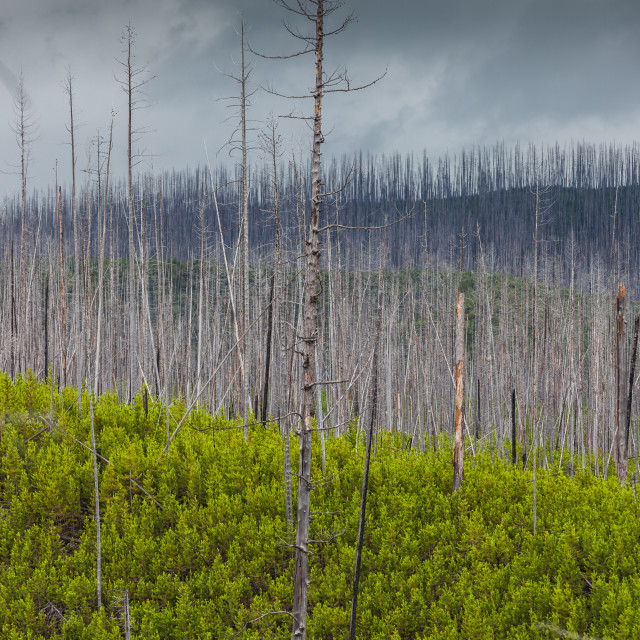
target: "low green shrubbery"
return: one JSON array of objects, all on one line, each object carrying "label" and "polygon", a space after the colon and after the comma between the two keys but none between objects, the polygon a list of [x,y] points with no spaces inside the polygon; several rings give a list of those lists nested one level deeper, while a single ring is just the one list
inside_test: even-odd
[{"label": "low green shrubbery", "polygon": [[[291,609],[292,540],[284,515],[282,440],[276,425],[253,428],[246,444],[241,431],[222,418],[195,411],[185,422],[168,455],[161,455],[165,443],[164,406],[150,401],[148,416],[140,399],[133,407],[122,406],[115,396],[101,396],[94,409],[100,453],[113,464],[100,464],[102,539],[103,540],[103,610],[96,611],[95,529],[91,454],[69,436],[89,444],[88,395],[79,420],[75,392],[53,390],[53,423],[68,434],[44,428],[50,415],[51,390],[31,377],[13,382],[0,375],[0,638],[122,639],[122,598],[124,590],[129,590],[132,637],[141,639],[229,639],[260,614]],[[400,440],[388,435],[379,437],[372,467],[360,588],[358,636],[362,638],[543,638],[556,636],[540,624],[599,637],[640,638],[640,517],[631,490],[579,471],[575,477],[538,473],[538,536],[532,536],[532,486],[530,472],[515,469],[487,452],[467,461],[463,489],[453,496],[451,455],[447,445],[432,453],[402,452]],[[314,475],[312,538],[328,541],[315,545],[311,559],[309,638],[347,638],[363,457],[351,438],[327,439],[327,468],[323,477],[316,458]],[[286,637],[291,621],[285,613],[261,618],[243,628],[242,638]],[[174,402],[170,410],[179,421],[185,405]]]}]

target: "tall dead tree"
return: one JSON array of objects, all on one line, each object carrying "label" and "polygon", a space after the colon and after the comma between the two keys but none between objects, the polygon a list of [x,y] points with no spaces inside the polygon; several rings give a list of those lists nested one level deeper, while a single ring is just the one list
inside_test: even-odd
[{"label": "tall dead tree", "polygon": [[128,328],[128,400],[133,401],[138,384],[138,344],[137,309],[135,271],[136,254],[134,240],[134,233],[137,222],[136,218],[133,183],[133,168],[140,160],[142,154],[134,150],[134,146],[144,129],[134,128],[133,122],[134,112],[146,106],[142,97],[143,87],[154,78],[148,75],[147,65],[139,66],[135,59],[135,47],[136,33],[130,22],[123,31],[120,39],[123,45],[123,59],[118,61],[121,67],[123,76],[117,79],[127,97],[128,128],[127,133],[127,213],[128,235],[128,305],[129,309]]},{"label": "tall dead tree", "polygon": [[241,204],[242,218],[242,312],[242,347],[245,365],[242,386],[244,417],[245,424],[244,429],[245,440],[248,440],[248,432],[250,399],[248,372],[250,361],[250,355],[247,348],[250,343],[247,334],[250,326],[249,311],[249,229],[248,206],[248,161],[247,138],[247,82],[252,69],[246,67],[245,54],[246,50],[244,20],[241,20],[241,74],[240,78],[241,92],[241,119],[240,123],[241,133],[242,175],[242,200]]},{"label": "tall dead tree", "polygon": [[316,386],[322,383],[316,379],[316,355],[318,336],[318,302],[320,293],[319,272],[320,251],[319,247],[320,217],[322,203],[328,194],[323,190],[322,173],[322,146],[324,139],[322,128],[322,116],[323,96],[329,93],[359,90],[376,83],[380,77],[366,85],[352,87],[346,70],[339,70],[329,73],[324,71],[324,38],[343,32],[354,19],[351,13],[335,27],[325,30],[325,20],[343,6],[342,0],[275,0],[276,3],[311,27],[308,31],[303,31],[285,22],[285,27],[289,34],[303,43],[303,48],[294,54],[274,57],[284,59],[312,53],[315,59],[313,88],[308,95],[289,96],[279,95],[291,99],[314,99],[314,111],[312,116],[297,116],[312,123],[313,139],[311,154],[311,193],[308,231],[304,240],[304,253],[305,267],[302,335],[298,335],[299,349],[302,356],[302,367],[301,412],[298,495],[294,574],[294,592],[292,638],[296,640],[306,639],[309,575],[309,540],[311,480],[311,437],[315,412],[315,398]]},{"label": "tall dead tree", "polygon": [[57,192],[58,226],[59,238],[60,276],[60,288],[61,326],[60,330],[61,334],[61,350],[62,372],[61,380],[63,387],[67,384],[67,342],[66,319],[66,299],[65,276],[64,245],[63,227],[62,206],[62,188],[58,185]]},{"label": "tall dead tree", "polygon": [[[326,9],[323,0],[317,0],[315,18],[309,10],[305,10],[305,17],[315,23],[315,34],[306,40],[313,47],[315,55],[315,78],[312,157],[312,177],[309,228],[305,245],[305,279],[304,318],[302,341],[303,375],[300,444],[300,455],[294,576],[294,593],[292,638],[302,640],[306,638],[306,626],[309,578],[308,558],[309,554],[309,542],[311,475],[311,437],[313,425],[316,364],[315,362],[318,326],[319,266],[320,254],[318,232],[322,193],[321,162],[321,150],[324,139],[322,133],[322,103],[325,87],[325,79],[323,73],[324,21],[336,3],[330,3]],[[293,9],[282,0],[287,9]]]},{"label": "tall dead tree", "polygon": [[73,99],[73,83],[74,77],[68,69],[65,84],[69,107],[69,124],[67,128],[70,138],[72,185],[71,198],[74,245],[73,303],[73,325],[75,333],[75,340],[77,351],[75,358],[76,371],[75,382],[77,389],[77,404],[78,414],[81,415],[82,407],[82,363],[81,359],[82,343],[81,335],[82,317],[80,304],[81,290],[80,255],[81,255],[79,222],[77,209],[76,170],[75,127]]},{"label": "tall dead tree", "polygon": [[[101,368],[101,356],[103,317],[104,294],[103,290],[104,272],[107,212],[110,205],[110,185],[111,154],[113,139],[113,113],[110,128],[106,164],[106,169],[104,193],[102,197],[102,228],[98,227],[98,241],[99,247],[97,292],[98,298],[97,316],[96,323],[95,356],[93,371],[93,392],[97,398],[99,376]],[[98,139],[98,191],[101,192],[101,176],[100,139]]]},{"label": "tall dead tree", "polygon": [[[283,299],[283,283],[280,208],[280,201],[278,179],[278,158],[280,154],[280,137],[277,133],[277,124],[275,118],[270,118],[267,124],[267,130],[260,134],[260,144],[271,165],[272,210],[274,218],[274,237],[275,263],[273,276],[267,335],[267,353],[270,353],[271,343],[273,335],[280,346],[279,351],[275,358],[275,364],[277,373],[275,385],[271,384],[271,395],[277,395],[276,405],[280,408],[285,397],[281,390],[286,353],[284,323],[284,315],[280,312]],[[263,410],[262,421],[266,421],[268,413],[270,378],[270,357],[265,364],[265,376],[263,392]]]},{"label": "tall dead tree", "polygon": [[237,110],[237,114],[230,118],[236,123],[232,135],[222,148],[227,147],[230,155],[239,152],[241,157],[240,168],[239,209],[238,253],[240,262],[239,271],[238,294],[236,308],[238,329],[240,340],[238,347],[240,400],[238,409],[244,418],[244,437],[248,440],[248,432],[250,401],[249,376],[251,336],[249,314],[249,180],[248,154],[249,150],[248,133],[250,129],[246,111],[251,106],[250,99],[257,90],[248,91],[248,84],[253,68],[247,61],[246,54],[249,49],[245,36],[245,24],[242,18],[239,33],[241,46],[240,59],[240,69],[238,74],[226,73],[224,75],[237,83],[239,87],[239,94],[222,99],[229,101],[229,107]]},{"label": "tall dead tree", "polygon": [[26,245],[27,229],[27,187],[28,171],[31,147],[36,137],[37,125],[30,110],[30,100],[25,88],[24,77],[20,72],[14,98],[14,114],[15,118],[11,126],[12,130],[15,135],[20,156],[19,165],[19,172],[21,183],[20,198],[20,284],[22,295],[18,299],[16,316],[18,321],[16,336],[22,335],[22,341],[17,340],[19,347],[18,357],[19,369],[25,372],[27,367],[26,354],[27,338],[29,334],[27,326],[27,249]]},{"label": "tall dead tree", "polygon": [[538,414],[537,410],[538,382],[538,337],[537,333],[538,287],[538,251],[540,227],[545,223],[545,215],[549,208],[542,200],[549,189],[540,187],[540,169],[534,159],[534,168],[536,180],[533,192],[535,199],[534,217],[533,260],[533,296],[531,312],[531,329],[532,337],[531,360],[532,380],[531,403],[531,421],[533,456],[532,466],[533,472],[533,534],[536,535],[537,525],[537,475],[539,436]]}]

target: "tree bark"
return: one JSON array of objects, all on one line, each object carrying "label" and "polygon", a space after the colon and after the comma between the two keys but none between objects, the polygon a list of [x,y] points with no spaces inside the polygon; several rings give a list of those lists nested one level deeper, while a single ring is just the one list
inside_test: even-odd
[{"label": "tree bark", "polygon": [[62,207],[62,189],[59,185],[58,190],[58,213],[59,235],[60,270],[61,290],[60,296],[61,306],[61,347],[62,369],[62,386],[65,387],[67,382],[67,342],[66,319],[66,302],[65,279],[64,248],[63,228]]},{"label": "tree bark", "polygon": [[323,0],[317,0],[317,10],[315,20],[315,75],[311,195],[309,229],[305,244],[305,270],[304,319],[302,342],[303,374],[302,397],[302,421],[300,437],[300,456],[294,576],[294,593],[292,639],[305,640],[307,628],[307,614],[309,575],[308,568],[311,478],[311,437],[313,425],[316,363],[315,359],[318,325],[319,269],[319,246],[318,229],[321,200],[321,146],[324,140],[322,133],[322,101],[324,85],[323,73],[324,11]]},{"label": "tree bark", "polygon": [[514,388],[512,391],[512,429],[511,433],[512,447],[512,464],[517,467],[517,451],[516,428],[516,392]]},{"label": "tree bark", "polygon": [[620,283],[617,299],[616,309],[617,313],[616,356],[616,417],[615,417],[617,441],[617,457],[618,477],[620,482],[626,481],[628,464],[626,447],[625,418],[623,408],[625,405],[625,393],[626,389],[625,381],[624,350],[625,298],[626,294],[625,287]]},{"label": "tree bark", "polygon": [[463,478],[464,446],[463,419],[464,379],[464,293],[460,292],[457,297],[456,314],[455,345],[456,372],[455,375],[455,424],[454,447],[454,470],[453,489],[455,493],[460,489]]},{"label": "tree bark", "polygon": [[[625,439],[626,442],[625,447],[627,451],[627,456],[628,458],[629,439],[630,433],[633,391],[638,350],[638,342],[640,327],[640,314],[638,314],[635,319],[632,352],[629,374],[629,378],[628,397],[627,401]],[[636,457],[636,465],[637,463],[637,455]]]}]

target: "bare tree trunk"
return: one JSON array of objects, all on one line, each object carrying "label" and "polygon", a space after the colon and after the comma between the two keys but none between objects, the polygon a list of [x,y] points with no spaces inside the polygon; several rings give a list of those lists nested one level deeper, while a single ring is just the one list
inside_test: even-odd
[{"label": "bare tree trunk", "polygon": [[101,589],[102,591],[102,570],[101,547],[101,529],[100,506],[98,464],[96,444],[94,412],[93,390],[90,386],[89,393],[90,430],[94,485],[95,513],[96,531],[96,570],[97,580],[96,584],[97,602],[97,607],[99,611],[102,604]]},{"label": "bare tree trunk", "polygon": [[125,640],[131,640],[131,626],[130,622],[129,599],[129,594],[127,589],[124,590],[123,602],[124,624],[125,636]]},{"label": "bare tree trunk", "polygon": [[365,521],[371,451],[373,432],[377,415],[378,393],[378,354],[380,341],[382,321],[382,306],[381,302],[382,280],[382,269],[380,269],[377,323],[372,362],[372,378],[370,394],[370,417],[366,445],[360,507],[358,533],[353,582],[352,602],[350,620],[350,640],[356,640],[356,623],[361,560],[364,538]]},{"label": "bare tree trunk", "polygon": [[628,464],[626,446],[626,439],[625,418],[623,410],[625,402],[625,383],[624,342],[625,287],[620,283],[617,300],[616,367],[616,412],[615,421],[617,440],[617,459],[618,477],[620,482],[626,481]]},{"label": "bare tree trunk", "polygon": [[123,31],[120,41],[124,44],[123,55],[124,59],[119,61],[123,71],[123,78],[118,80],[127,97],[128,128],[127,133],[127,213],[128,235],[128,304],[129,308],[128,321],[128,340],[129,344],[127,394],[129,403],[133,401],[138,385],[139,350],[138,339],[139,335],[137,317],[138,306],[137,302],[135,276],[135,266],[136,258],[134,240],[134,231],[137,224],[133,188],[133,169],[134,159],[139,158],[139,153],[134,154],[133,146],[134,138],[142,132],[133,128],[133,112],[143,107],[140,95],[142,88],[148,83],[151,78],[145,77],[147,72],[146,66],[137,66],[134,53],[136,33],[130,22]]},{"label": "bare tree trunk", "polygon": [[201,199],[200,216],[200,244],[199,267],[199,285],[198,308],[198,328],[197,351],[196,374],[196,396],[199,397],[202,390],[202,351],[203,347],[204,297],[205,273],[205,209],[206,211],[204,188]]},{"label": "bare tree trunk", "polygon": [[456,314],[455,347],[456,354],[455,355],[456,362],[455,377],[455,425],[454,448],[454,469],[453,490],[456,492],[460,489],[463,478],[464,446],[463,417],[464,380],[464,293],[460,292],[457,297]]},{"label": "bare tree trunk", "polygon": [[271,350],[272,344],[273,322],[274,291],[275,285],[275,272],[271,279],[269,306],[267,325],[266,347],[265,366],[265,375],[263,391],[262,412],[261,421],[266,424],[268,413],[269,383],[271,363]]},{"label": "bare tree trunk", "polygon": [[537,411],[537,329],[536,325],[537,319],[538,259],[538,239],[540,207],[540,196],[539,177],[537,174],[536,179],[535,202],[534,239],[534,263],[533,286],[532,323],[532,374],[533,378],[532,389],[532,431],[533,455],[533,535],[536,536],[537,524],[537,460],[538,438]]},{"label": "bare tree trunk", "polygon": [[512,417],[512,429],[511,433],[512,455],[512,464],[517,467],[517,451],[516,428],[516,392],[514,388],[512,391],[512,411],[511,409]]},{"label": "bare tree trunk", "polygon": [[288,530],[293,526],[292,484],[291,481],[290,443],[288,420],[289,419],[285,418],[284,426],[280,421],[280,414],[278,418],[283,434],[283,453],[285,504],[286,517]]},{"label": "bare tree trunk", "polygon": [[46,277],[44,307],[44,373],[43,378],[46,379],[49,366],[49,333],[48,329],[49,307],[49,277],[51,270],[48,270]]},{"label": "bare tree trunk", "polygon": [[311,481],[311,437],[313,425],[316,364],[315,360],[318,325],[319,268],[319,248],[318,229],[321,200],[321,147],[323,142],[322,125],[322,101],[324,85],[323,67],[324,20],[324,0],[317,0],[317,10],[315,18],[315,76],[312,163],[312,177],[309,230],[305,245],[305,277],[304,320],[301,351],[303,360],[302,421],[300,437],[300,455],[294,575],[294,592],[292,640],[305,640],[307,629],[307,612],[309,577],[308,559]]},{"label": "bare tree trunk", "polygon": [[[625,437],[625,448],[628,456],[629,441],[631,421],[633,394],[633,390],[635,379],[635,372],[637,360],[638,348],[638,342],[640,327],[640,314],[638,314],[635,319],[632,352],[629,374],[628,398],[627,403]],[[636,459],[636,466],[638,465],[637,456],[635,453]]]},{"label": "bare tree trunk", "polygon": [[[101,368],[100,360],[102,341],[102,330],[104,295],[103,291],[104,271],[105,251],[106,229],[106,221],[109,204],[109,188],[110,166],[112,143],[113,119],[112,119],[109,138],[107,158],[106,174],[102,216],[102,229],[98,228],[99,237],[98,280],[98,304],[96,330],[94,371],[93,380],[93,392],[98,396],[98,384]],[[100,157],[98,153],[98,167],[100,162]]]},{"label": "bare tree trunk", "polygon": [[63,229],[62,206],[62,190],[60,186],[58,188],[58,212],[59,234],[60,273],[61,287],[60,301],[61,303],[61,346],[62,368],[62,386],[65,387],[67,383],[67,341],[66,318],[66,301],[65,278],[64,249]]},{"label": "bare tree trunk", "polygon": [[31,144],[33,140],[33,130],[35,125],[29,112],[29,98],[26,91],[22,72],[19,77],[14,100],[14,106],[16,117],[12,127],[15,134],[20,154],[20,175],[21,181],[20,206],[20,283],[22,290],[22,296],[18,295],[16,314],[17,318],[15,340],[18,347],[18,369],[26,373],[27,367],[26,355],[28,337],[30,333],[27,321],[27,253],[26,240],[27,230],[26,209],[28,164]]},{"label": "bare tree trunk", "polygon": [[73,77],[69,71],[67,76],[66,87],[69,103],[69,128],[71,151],[72,189],[72,211],[74,242],[74,281],[73,285],[74,301],[74,317],[73,321],[75,334],[75,340],[77,353],[75,363],[76,367],[75,382],[77,388],[78,408],[78,415],[81,416],[82,404],[82,364],[80,354],[82,350],[82,316],[80,306],[81,274],[80,269],[80,234],[77,205],[76,188],[76,165],[75,142],[75,128],[73,106]]},{"label": "bare tree trunk", "polygon": [[133,128],[134,78],[133,55],[134,34],[130,23],[126,30],[125,38],[126,54],[126,90],[128,102],[127,167],[128,237],[128,290],[129,322],[128,326],[129,350],[129,365],[128,402],[133,403],[137,387],[137,341],[135,281],[135,251],[134,242],[135,208],[132,177],[133,159]]}]

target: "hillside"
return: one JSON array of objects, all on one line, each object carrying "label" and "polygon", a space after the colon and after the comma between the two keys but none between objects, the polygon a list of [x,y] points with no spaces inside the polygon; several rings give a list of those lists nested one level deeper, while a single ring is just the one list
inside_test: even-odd
[{"label": "hillside", "polygon": [[[152,401],[146,415],[141,395],[130,408],[106,394],[95,405],[96,438],[102,461],[99,467],[102,536],[103,608],[96,608],[96,541],[88,410],[78,420],[75,391],[68,389],[60,396],[49,384],[19,377],[13,384],[4,374],[0,379],[0,626],[3,639],[119,639],[124,636],[123,597],[127,591],[132,639],[206,639],[282,637],[291,626],[287,614],[263,615],[292,608],[292,553],[284,506],[282,435],[276,423],[251,428],[248,444],[233,423],[198,410],[187,419],[167,455],[163,453],[163,405]],[[402,447],[402,437],[379,431],[371,471],[360,594],[359,638],[554,638],[551,627],[608,638],[634,638],[640,634],[639,512],[632,491],[615,480],[603,481],[579,466],[573,478],[568,477],[567,457],[538,474],[538,531],[533,537],[531,471],[509,465],[505,451],[480,451],[468,461],[462,491],[452,495],[451,443],[444,439],[437,451]],[[312,546],[309,637],[330,639],[347,635],[363,458],[362,434],[353,425],[343,437],[326,439],[326,471],[322,474],[317,439],[314,435],[312,539],[323,541]],[[185,405],[174,402],[170,413],[179,420]]]}]

